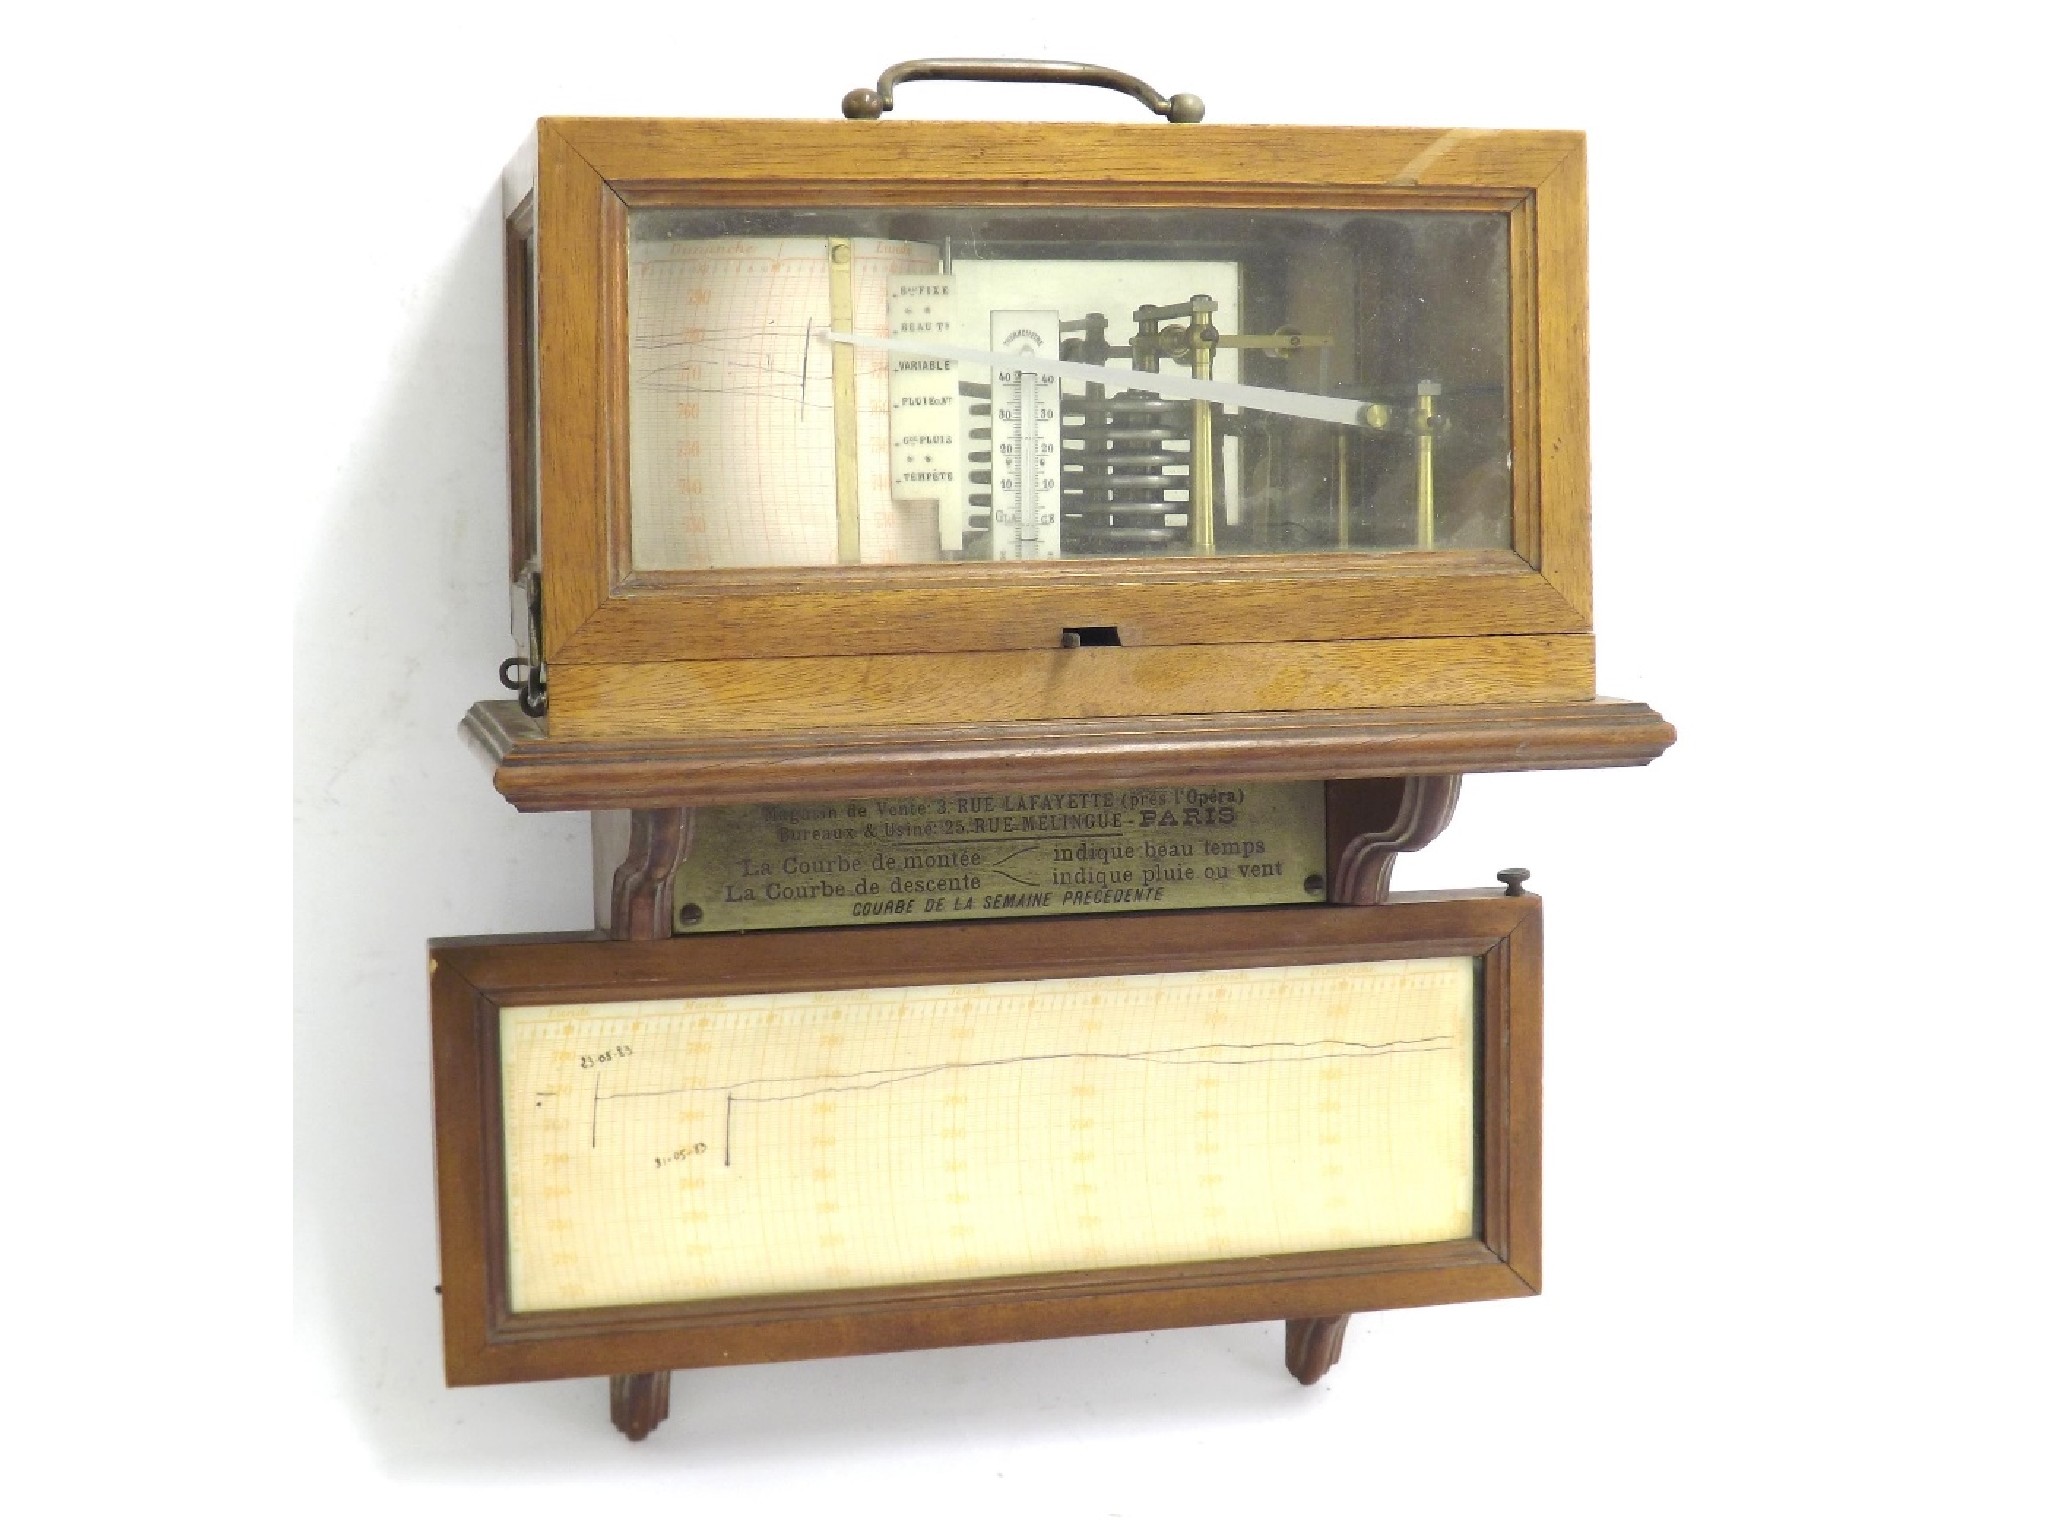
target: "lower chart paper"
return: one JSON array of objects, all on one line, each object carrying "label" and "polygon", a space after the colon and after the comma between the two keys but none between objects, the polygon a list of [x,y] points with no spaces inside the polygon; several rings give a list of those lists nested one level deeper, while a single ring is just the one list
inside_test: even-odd
[{"label": "lower chart paper", "polygon": [[1448,958],[508,1009],[500,1016],[510,1296],[514,1311],[641,1304],[1412,1243],[1470,1236],[1474,1214],[1474,961]]}]

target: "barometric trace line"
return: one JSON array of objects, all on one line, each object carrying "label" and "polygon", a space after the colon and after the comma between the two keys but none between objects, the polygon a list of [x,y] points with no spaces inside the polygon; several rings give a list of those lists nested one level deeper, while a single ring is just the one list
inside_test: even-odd
[{"label": "barometric trace line", "polygon": [[[607,1096],[594,1093],[592,1143],[595,1147],[597,1109],[600,1101],[723,1092],[725,1096],[723,1165],[732,1166],[732,1125],[734,1105],[780,1103],[834,1094],[868,1092],[953,1071],[1065,1061],[1109,1061],[1151,1066],[1200,1067],[1242,1067],[1331,1060],[1375,1060],[1395,1055],[1438,1052],[1451,1048],[1452,1036],[1442,1034],[1383,1042],[1322,1039],[1312,1041],[1218,1042],[1134,1052],[1057,1052],[959,1062],[943,1062],[902,1069],[878,1068],[843,1074],[806,1074],[790,1077],[751,1079],[723,1085],[626,1091]],[[1231,1060],[1189,1055],[1201,1051],[1258,1051],[1291,1049],[1305,1054]],[[738,1090],[822,1080],[822,1085],[784,1093],[745,1093]],[[1342,1048],[1329,1051],[1317,1050],[1325,1045]]]},{"label": "barometric trace line", "polygon": [[[1448,1034],[1380,1042],[1327,1038],[1306,1041],[1212,1042],[1132,1052],[1055,1052],[976,1060],[939,1062],[904,1068],[872,1068],[840,1073],[811,1073],[740,1080],[728,1083],[659,1089],[627,1090],[603,1096],[604,1100],[724,1092],[802,1082],[847,1080],[843,1088],[812,1089],[790,1096],[740,1094],[742,1101],[771,1102],[783,1097],[800,1097],[826,1091],[856,1091],[941,1071],[1071,1060],[1121,1060],[1169,1065],[1257,1065],[1289,1061],[1339,1059],[1348,1056],[1370,1056],[1408,1048],[1441,1048]],[[1173,1062],[1161,1058],[1202,1051],[1313,1050],[1324,1046],[1342,1049],[1314,1056],[1272,1057],[1263,1062],[1241,1061]],[[849,1080],[877,1076],[883,1080],[864,1084]]]},{"label": "barometric trace line", "polygon": [[[822,1087],[785,1094],[735,1095],[738,1103],[773,1103],[790,1101],[834,1093],[860,1092],[883,1088],[949,1071],[1063,1060],[1093,1060],[1122,1061],[1140,1065],[1242,1067],[1343,1059],[1377,1059],[1384,1056],[1446,1049],[1442,1045],[1419,1042],[1395,1042],[1363,1049],[1251,1060],[1168,1060],[1151,1053],[1064,1053],[1056,1055],[1029,1056],[964,1063],[944,1063],[906,1070],[874,1082]],[[1199,1049],[1204,1047],[1184,1047],[1177,1050]]]},{"label": "barometric trace line", "polygon": [[808,408],[807,386],[808,382],[808,361],[812,338],[812,322],[807,316],[804,349],[802,356],[798,401],[800,410],[807,414]]}]

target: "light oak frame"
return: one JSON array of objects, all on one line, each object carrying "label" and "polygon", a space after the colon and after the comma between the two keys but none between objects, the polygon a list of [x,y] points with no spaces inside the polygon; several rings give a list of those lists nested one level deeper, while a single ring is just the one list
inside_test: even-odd
[{"label": "light oak frame", "polygon": [[[1587,424],[1584,144],[1578,133],[1132,125],[545,119],[506,182],[507,213],[532,205],[537,253],[542,539],[553,735],[564,739],[705,738],[833,724],[881,729],[1117,716],[1583,701],[1593,697]],[[1367,552],[897,567],[649,572],[631,570],[627,493],[626,229],[635,206],[856,206],[906,203],[1497,211],[1508,216],[1515,536],[1513,551]],[[1061,629],[1114,624],[1122,647],[1061,651]]]}]

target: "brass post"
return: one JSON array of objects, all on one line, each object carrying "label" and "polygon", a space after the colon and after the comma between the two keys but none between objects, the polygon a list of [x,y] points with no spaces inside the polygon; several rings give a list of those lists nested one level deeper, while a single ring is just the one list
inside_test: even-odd
[{"label": "brass post", "polygon": [[[1190,499],[1192,550],[1197,556],[1215,553],[1215,513],[1212,406],[1206,401],[1192,401]],[[1209,295],[1194,295],[1190,301],[1189,358],[1191,376],[1204,381],[1212,378],[1217,337],[1213,327],[1214,301]]]},{"label": "brass post", "polygon": [[1349,428],[1339,428],[1336,440],[1335,498],[1336,508],[1336,548],[1347,550],[1350,546],[1349,513],[1350,505],[1349,482]]},{"label": "brass post", "polygon": [[1415,416],[1416,444],[1417,548],[1434,549],[1435,539],[1433,444],[1434,398],[1440,393],[1441,385],[1434,380],[1422,380],[1417,387],[1417,406]]},{"label": "brass post", "polygon": [[1259,456],[1259,487],[1256,497],[1252,499],[1252,547],[1254,552],[1267,553],[1272,551],[1272,518],[1274,503],[1274,466],[1277,453],[1277,435],[1269,423],[1258,426]]}]

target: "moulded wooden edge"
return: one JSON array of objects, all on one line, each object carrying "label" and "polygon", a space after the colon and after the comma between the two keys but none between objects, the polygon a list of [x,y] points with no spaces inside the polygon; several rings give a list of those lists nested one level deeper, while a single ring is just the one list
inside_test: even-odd
[{"label": "moulded wooden edge", "polygon": [[1676,740],[1674,728],[1646,703],[1596,698],[1587,702],[1023,722],[883,731],[822,731],[698,740],[553,741],[510,700],[485,700],[471,707],[461,731],[493,768],[495,786],[522,811],[659,808],[912,793],[1392,777],[1404,775],[1637,766],[1652,761]]}]

